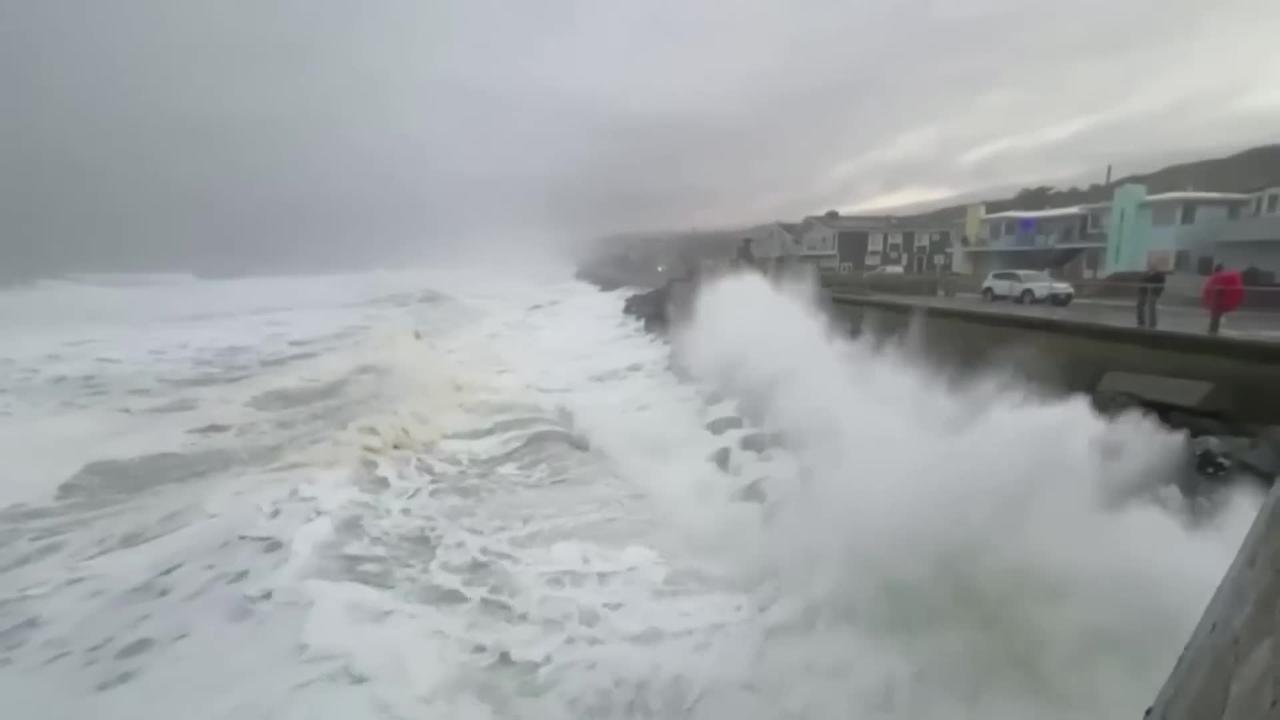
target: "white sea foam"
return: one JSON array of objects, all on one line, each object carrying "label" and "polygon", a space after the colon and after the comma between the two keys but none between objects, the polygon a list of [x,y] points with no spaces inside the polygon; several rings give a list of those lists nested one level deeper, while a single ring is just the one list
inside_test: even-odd
[{"label": "white sea foam", "polygon": [[941,381],[900,347],[877,348],[832,334],[804,288],[776,288],[755,277],[729,278],[706,288],[675,349],[684,380],[670,370],[671,349],[619,315],[622,297],[577,285],[440,274],[218,281],[186,279],[49,284],[0,297],[13,342],[6,346],[3,433],[13,475],[4,500],[28,504],[0,515],[0,689],[24,717],[448,717],[452,718],[687,717],[1095,718],[1137,716],[1158,685],[1239,541],[1256,500],[1239,496],[1210,523],[1188,530],[1176,499],[1145,491],[1177,462],[1181,441],[1138,417],[1106,422],[1079,399],[1047,401],[1000,377],[959,387]]}]

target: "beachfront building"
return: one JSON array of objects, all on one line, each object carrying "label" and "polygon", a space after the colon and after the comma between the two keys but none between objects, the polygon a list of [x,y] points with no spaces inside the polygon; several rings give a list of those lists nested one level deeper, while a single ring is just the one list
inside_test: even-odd
[{"label": "beachfront building", "polygon": [[868,271],[883,267],[900,267],[905,274],[929,274],[950,271],[953,263],[953,230],[935,225],[894,221],[874,229],[852,233],[847,241],[841,245],[840,262],[842,270],[848,272]]},{"label": "beachfront building", "polygon": [[[829,213],[822,216],[807,216],[800,226],[797,235],[799,250],[797,254],[799,258],[823,271],[836,271],[842,269],[842,257],[851,258],[860,255],[865,260],[870,234],[873,230],[883,228],[889,224],[890,218],[883,216],[845,216]],[[844,265],[844,271],[853,271],[853,265]]]},{"label": "beachfront building", "polygon": [[1106,209],[1098,206],[1075,206],[1042,210],[1013,210],[981,215],[972,238],[965,234],[969,244],[964,250],[971,273],[981,276],[993,271],[1021,269],[1051,270],[1060,277],[1077,279],[1098,277],[1107,241],[1102,222]]},{"label": "beachfront building", "polygon": [[1145,185],[1125,184],[1116,189],[1108,209],[1105,271],[1109,274],[1120,272],[1140,272],[1154,267],[1178,274],[1208,275],[1214,265],[1218,241],[1227,225],[1241,219],[1252,198],[1249,194],[1193,191],[1184,191],[1147,195]]},{"label": "beachfront building", "polygon": [[947,222],[921,217],[873,216],[845,216],[830,214],[806,217],[795,236],[799,257],[823,271],[836,271],[847,274],[865,272],[884,267],[896,267],[906,274],[921,274],[948,271],[952,268],[955,244],[959,236],[959,224],[952,228]]},{"label": "beachfront building", "polygon": [[799,234],[800,224],[794,223],[773,222],[749,228],[742,236],[748,238],[752,239],[752,251],[756,258],[763,260],[772,260],[798,254],[800,246],[799,241]]},{"label": "beachfront building", "polygon": [[1216,240],[1214,255],[1215,260],[1233,268],[1244,270],[1255,268],[1270,276],[1263,281],[1271,282],[1280,277],[1280,186],[1262,188],[1249,194],[1250,198],[1239,217],[1232,219],[1224,224]]}]

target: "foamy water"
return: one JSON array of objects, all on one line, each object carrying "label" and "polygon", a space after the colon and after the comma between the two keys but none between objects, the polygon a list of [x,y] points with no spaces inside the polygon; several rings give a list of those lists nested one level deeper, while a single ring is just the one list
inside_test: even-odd
[{"label": "foamy water", "polygon": [[623,295],[556,280],[502,282],[444,273],[215,281],[168,277],[50,283],[0,294],[0,451],[6,459],[0,511],[0,691],[15,718],[108,718],[1090,718],[1139,716],[1161,683],[1250,522],[1257,498],[1236,497],[1210,521],[1190,530],[1176,494],[1153,490],[1180,462],[1181,440],[1139,418],[1099,419],[1082,399],[1046,401],[999,377],[955,387],[896,347],[877,347],[833,334],[802,288],[772,288],[758,277],[730,278],[704,291],[692,323],[667,346],[620,316]]}]

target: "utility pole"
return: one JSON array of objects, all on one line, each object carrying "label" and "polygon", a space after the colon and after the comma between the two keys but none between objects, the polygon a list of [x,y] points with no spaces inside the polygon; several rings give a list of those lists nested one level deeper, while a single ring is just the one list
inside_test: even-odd
[{"label": "utility pole", "polygon": [[1106,175],[1105,179],[1104,186],[1108,186],[1111,184],[1112,174],[1112,165],[1108,164],[1106,171]]}]

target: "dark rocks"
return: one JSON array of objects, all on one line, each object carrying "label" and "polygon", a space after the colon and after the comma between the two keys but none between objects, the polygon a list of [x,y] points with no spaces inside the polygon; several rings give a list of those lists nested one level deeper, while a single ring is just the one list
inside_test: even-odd
[{"label": "dark rocks", "polygon": [[668,301],[670,284],[663,287],[634,295],[628,298],[624,304],[624,313],[642,320],[646,330],[653,330],[665,328],[668,323]]},{"label": "dark rocks", "polygon": [[1280,429],[1242,425],[1210,413],[1179,406],[1162,405],[1125,392],[1109,391],[1094,392],[1093,401],[1096,408],[1107,415],[1136,410],[1148,413],[1171,429],[1183,431],[1189,436],[1188,455],[1189,475],[1176,483],[1188,497],[1201,495],[1236,479],[1251,477],[1269,487],[1280,474]]},{"label": "dark rocks", "polygon": [[674,319],[687,312],[692,303],[696,283],[689,280],[669,280],[659,288],[631,296],[624,302],[624,313],[643,320],[645,329],[652,332],[663,331],[671,325]]}]

